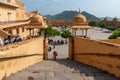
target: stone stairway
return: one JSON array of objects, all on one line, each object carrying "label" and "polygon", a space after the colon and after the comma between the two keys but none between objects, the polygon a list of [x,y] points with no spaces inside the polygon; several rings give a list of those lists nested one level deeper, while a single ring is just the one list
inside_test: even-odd
[{"label": "stone stairway", "polygon": [[6,80],[120,80],[120,79],[119,79],[112,75],[108,74],[108,73],[98,69],[92,67],[84,64],[72,61],[70,61],[66,59],[60,59],[55,61],[51,60],[47,60],[36,64],[25,69],[21,71],[11,75],[12,76],[7,77]]}]

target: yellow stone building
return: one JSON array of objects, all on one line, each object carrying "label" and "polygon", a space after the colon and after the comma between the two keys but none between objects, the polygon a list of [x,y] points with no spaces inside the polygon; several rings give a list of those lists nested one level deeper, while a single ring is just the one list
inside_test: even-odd
[{"label": "yellow stone building", "polygon": [[[40,30],[38,28],[43,28],[43,26],[46,26],[44,17],[36,11],[34,11],[30,13],[25,11],[25,8],[24,3],[19,1],[20,0],[0,0],[0,36],[4,38],[5,38],[9,35],[14,34],[19,34],[22,38],[30,35],[34,35],[34,32],[36,32],[36,30]],[[41,22],[39,23],[41,24],[37,25],[37,29],[33,28],[36,27],[36,25],[32,25],[31,22],[32,21],[34,21],[35,20],[37,24],[37,22]],[[34,23],[35,23],[35,22],[32,22]],[[39,18],[41,19],[38,19]],[[37,20],[39,21],[36,21]]]},{"label": "yellow stone building", "polygon": [[[37,10],[29,13],[25,11],[24,3],[23,3],[18,0],[0,0],[0,38],[4,39],[8,37],[8,35],[12,35],[13,36],[15,34],[21,35],[20,36],[23,40],[22,42],[18,43],[14,43],[6,45],[3,45],[3,43],[0,47],[0,57],[1,59],[4,58],[12,57],[12,60],[7,59],[7,61],[0,62],[0,80],[2,80],[5,76],[9,76],[11,74],[21,70],[29,66],[41,61],[46,58],[46,54],[45,54],[47,50],[46,45],[47,47],[47,39],[42,36],[43,32],[44,32],[44,28],[47,28],[46,19],[46,18],[39,13],[38,12]],[[36,36],[38,32],[39,31],[41,32],[41,36]],[[33,36],[34,38],[29,39],[25,40],[23,39]],[[20,57],[15,59],[13,57]],[[13,37],[12,40],[13,41],[14,41]],[[22,57],[25,56],[27,57]]]}]

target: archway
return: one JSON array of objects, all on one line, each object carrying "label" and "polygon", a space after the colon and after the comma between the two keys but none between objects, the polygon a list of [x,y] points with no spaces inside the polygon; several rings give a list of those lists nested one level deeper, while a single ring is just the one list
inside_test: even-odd
[{"label": "archway", "polygon": [[[57,59],[64,59],[68,58],[68,39],[66,40],[67,39],[60,37],[62,36],[56,36],[52,37],[49,37],[48,42],[48,48],[47,46],[48,50],[47,55],[48,53],[47,57],[48,55],[48,59],[53,59],[53,52],[56,51],[57,53]],[[61,29],[57,27],[54,27],[58,30],[61,31]]]}]

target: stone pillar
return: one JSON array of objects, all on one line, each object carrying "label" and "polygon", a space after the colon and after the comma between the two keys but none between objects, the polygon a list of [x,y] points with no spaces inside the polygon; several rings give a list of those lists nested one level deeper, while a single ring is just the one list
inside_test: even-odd
[{"label": "stone pillar", "polygon": [[74,36],[74,29],[72,29],[72,36]]},{"label": "stone pillar", "polygon": [[84,30],[82,28],[82,38],[84,35]]},{"label": "stone pillar", "polygon": [[31,29],[29,29],[29,34],[31,37]]},{"label": "stone pillar", "polygon": [[87,33],[88,29],[85,29],[85,33],[86,31],[85,36],[87,39]]},{"label": "stone pillar", "polygon": [[76,35],[76,28],[75,30],[75,37]]},{"label": "stone pillar", "polygon": [[33,37],[35,35],[34,28],[33,30]]},{"label": "stone pillar", "polygon": [[68,56],[69,60],[74,60],[74,37],[70,37],[69,40],[69,54],[68,52],[69,55]]},{"label": "stone pillar", "polygon": [[44,50],[43,55],[43,59],[46,60],[48,59],[47,47],[48,43],[47,39],[44,35],[43,46],[43,52]]}]

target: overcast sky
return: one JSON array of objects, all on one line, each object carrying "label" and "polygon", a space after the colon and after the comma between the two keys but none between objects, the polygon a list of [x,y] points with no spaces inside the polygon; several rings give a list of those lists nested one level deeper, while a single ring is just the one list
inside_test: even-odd
[{"label": "overcast sky", "polygon": [[61,12],[65,10],[76,10],[78,11],[80,7],[81,11],[86,11],[97,16],[98,17],[104,17],[108,16],[113,17],[120,17],[120,0],[19,0],[25,3],[26,10],[29,11],[35,10],[38,9],[40,13],[44,15],[48,14],[52,14],[53,15]]}]

